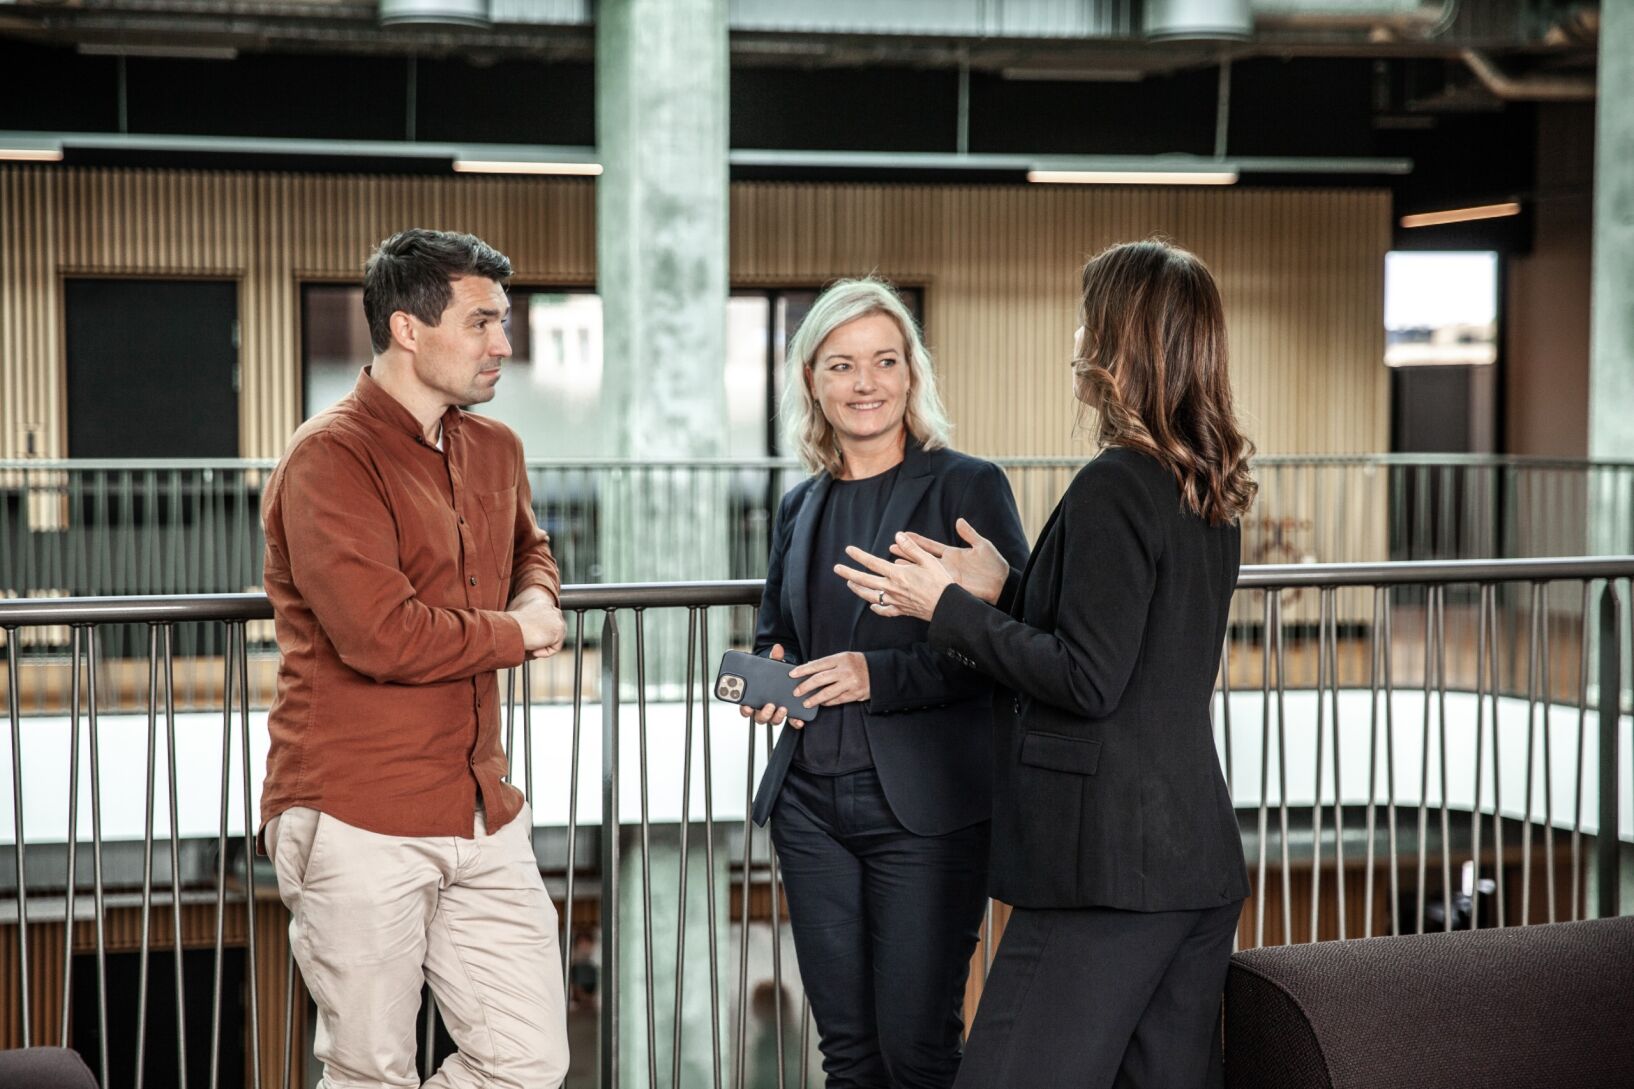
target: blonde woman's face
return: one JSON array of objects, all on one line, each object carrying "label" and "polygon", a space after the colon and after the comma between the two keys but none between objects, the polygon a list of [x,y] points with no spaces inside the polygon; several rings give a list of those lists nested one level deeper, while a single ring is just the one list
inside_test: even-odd
[{"label": "blonde woman's face", "polygon": [[904,425],[910,387],[910,374],[904,337],[895,321],[883,313],[863,316],[836,328],[820,345],[808,377],[813,398],[842,443],[864,441],[899,432]]}]

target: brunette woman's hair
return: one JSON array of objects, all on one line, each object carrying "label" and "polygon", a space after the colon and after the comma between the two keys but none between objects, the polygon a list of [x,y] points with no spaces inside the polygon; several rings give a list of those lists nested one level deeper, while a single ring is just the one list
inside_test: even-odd
[{"label": "brunette woman's hair", "polygon": [[1074,368],[1084,400],[1098,411],[1097,439],[1102,446],[1122,446],[1145,452],[1170,469],[1178,482],[1184,506],[1212,525],[1230,524],[1248,509],[1258,489],[1248,470],[1254,446],[1237,427],[1227,364],[1227,336],[1222,303],[1215,281],[1203,262],[1190,252],[1157,239],[1113,246],[1090,259],[1082,271],[1082,339]]}]

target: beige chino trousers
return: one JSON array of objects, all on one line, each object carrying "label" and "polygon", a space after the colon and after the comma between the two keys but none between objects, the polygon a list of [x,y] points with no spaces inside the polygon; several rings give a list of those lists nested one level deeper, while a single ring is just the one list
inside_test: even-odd
[{"label": "beige chino trousers", "polygon": [[525,805],[518,817],[491,836],[478,809],[473,838],[388,836],[361,830],[311,808],[292,808],[267,823],[263,839],[275,864],[281,897],[291,913],[290,938],[295,959],[318,1009],[315,1054],[325,1067],[319,1089],[374,1089],[421,1086],[415,1065],[421,986],[428,982],[457,1049],[425,1085],[434,1089],[557,1089],[565,1079],[569,1059],[555,908],[541,881],[531,843],[531,812]]}]

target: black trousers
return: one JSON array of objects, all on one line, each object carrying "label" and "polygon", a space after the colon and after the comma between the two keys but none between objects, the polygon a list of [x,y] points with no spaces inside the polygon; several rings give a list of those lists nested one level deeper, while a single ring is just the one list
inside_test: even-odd
[{"label": "black trousers", "polygon": [[957,1085],[961,1089],[1199,1089],[1223,1085],[1220,1040],[1222,995],[1241,903],[1203,910],[1147,913],[1095,908],[1064,910],[1015,910],[1004,930],[974,1023]]},{"label": "black trousers", "polygon": [[968,968],[986,908],[989,828],[985,822],[939,837],[916,836],[896,821],[873,768],[839,776],[815,776],[791,767],[773,811],[771,827],[788,898],[790,922],[802,978],[815,1019],[828,1089],[948,1089],[960,1062],[963,996]]}]

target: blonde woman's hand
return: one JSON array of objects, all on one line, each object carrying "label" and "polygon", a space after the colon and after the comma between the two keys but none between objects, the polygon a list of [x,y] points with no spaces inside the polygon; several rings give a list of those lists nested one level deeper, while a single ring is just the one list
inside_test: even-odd
[{"label": "blonde woman's hand", "polygon": [[[747,718],[752,717],[756,724],[779,723],[786,719],[788,725],[796,729],[802,729],[806,723],[802,720],[789,718],[787,708],[768,703],[757,710],[747,705],[740,705],[740,716]],[[781,644],[774,644],[769,656],[772,661],[784,661],[785,653]]]},{"label": "blonde woman's hand", "polygon": [[[989,604],[996,604],[1003,591],[1011,570],[1008,562],[988,538],[984,537],[962,516],[956,523],[956,532],[965,543],[963,547],[945,544],[912,532],[904,535],[922,550],[939,559],[953,580],[968,592]],[[907,556],[900,544],[892,543],[891,554],[905,560]]]},{"label": "blonde woman's hand", "polygon": [[929,621],[946,587],[954,584],[954,579],[941,560],[915,542],[906,533],[897,533],[893,548],[902,557],[894,563],[850,545],[845,551],[863,570],[841,564],[834,567],[835,573],[845,579],[851,591],[868,603],[874,614],[886,617],[907,616]]},{"label": "blonde woman's hand", "polygon": [[808,678],[794,690],[795,696],[802,697],[804,708],[811,709],[852,702],[864,702],[870,698],[871,690],[867,661],[860,652],[848,651],[813,660],[795,667],[790,674],[795,678]]}]

